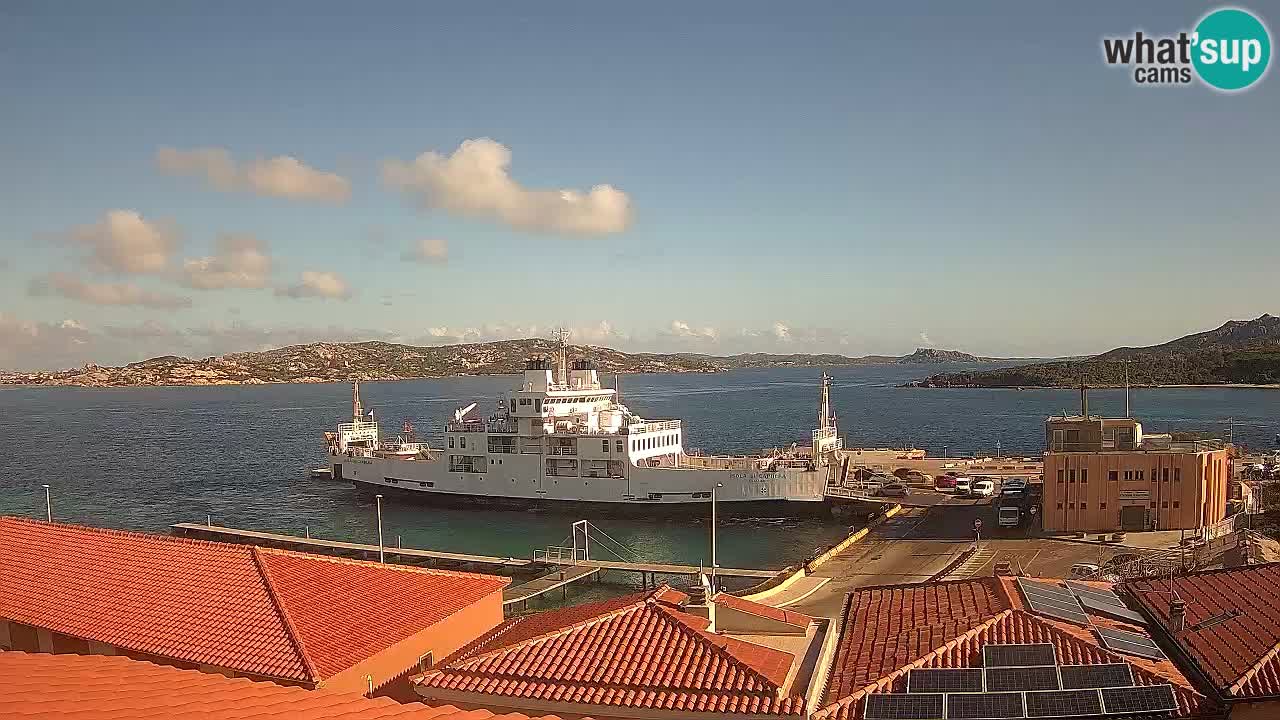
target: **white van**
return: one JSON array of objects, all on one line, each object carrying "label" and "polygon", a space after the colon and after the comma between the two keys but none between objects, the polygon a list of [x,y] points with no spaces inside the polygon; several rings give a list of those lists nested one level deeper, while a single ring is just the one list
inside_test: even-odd
[{"label": "white van", "polygon": [[954,494],[958,496],[967,496],[971,494],[972,479],[968,477],[956,477],[954,485]]},{"label": "white van", "polygon": [[979,480],[971,484],[970,491],[970,495],[981,497],[991,497],[994,493],[994,483],[989,480]]}]

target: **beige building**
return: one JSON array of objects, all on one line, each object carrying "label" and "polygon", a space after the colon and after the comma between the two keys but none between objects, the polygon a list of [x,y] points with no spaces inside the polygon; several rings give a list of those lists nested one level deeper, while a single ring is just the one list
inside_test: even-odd
[{"label": "beige building", "polygon": [[1168,435],[1143,435],[1141,423],[1132,418],[1109,418],[1083,415],[1051,417],[1047,421],[1042,518],[1045,531],[1091,531],[1095,532],[1198,529],[1226,518],[1230,471],[1226,444],[1219,440],[1175,441]]}]

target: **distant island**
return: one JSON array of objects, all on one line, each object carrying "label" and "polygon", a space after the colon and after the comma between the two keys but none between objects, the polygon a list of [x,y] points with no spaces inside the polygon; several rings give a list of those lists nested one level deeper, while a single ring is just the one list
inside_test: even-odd
[{"label": "distant island", "polygon": [[907,384],[918,387],[1068,387],[1082,384],[1118,387],[1124,384],[1127,370],[1129,384],[1136,386],[1229,385],[1280,386],[1280,318],[1265,314],[1253,320],[1227,322],[1214,330],[1188,335],[1162,344],[1145,347],[1122,347],[1094,356],[1073,360],[1037,363],[988,370],[941,373]]},{"label": "distant island", "polygon": [[[391,380],[456,376],[512,374],[520,372],[529,356],[551,354],[556,347],[553,340],[535,338],[494,342],[421,347],[376,341],[353,343],[311,343],[258,352],[245,352],[201,359],[172,356],[157,357],[117,367],[93,365],[57,371],[0,372],[0,385],[35,385],[109,387],[252,384],[362,380]],[[785,367],[828,367],[904,363],[978,362],[984,359],[952,350],[919,349],[904,357],[878,355],[855,357],[833,354],[747,354],[719,356],[684,353],[628,353],[604,347],[586,345],[571,347],[571,356],[591,359],[603,373],[708,373],[739,369]]]}]

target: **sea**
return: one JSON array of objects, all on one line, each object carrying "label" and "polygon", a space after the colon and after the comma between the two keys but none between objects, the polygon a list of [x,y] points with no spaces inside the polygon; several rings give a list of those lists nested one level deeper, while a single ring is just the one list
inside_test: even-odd
[{"label": "sea", "polygon": [[[375,502],[344,483],[310,478],[309,469],[325,464],[323,433],[349,417],[351,388],[343,383],[242,386],[127,388],[0,387],[0,432],[10,450],[0,455],[0,515],[45,516],[44,484],[48,484],[54,520],[165,533],[173,523],[209,521],[225,526],[371,543],[378,541]],[[935,455],[1036,455],[1042,450],[1044,416],[1079,410],[1079,391],[1051,389],[932,389],[899,387],[934,370],[934,366],[887,365],[827,368],[833,377],[832,404],[847,447],[920,447]],[[683,419],[687,447],[710,453],[740,453],[806,441],[815,423],[821,369],[796,367],[699,374],[622,375],[622,401],[642,417]],[[534,550],[569,543],[571,523],[584,518],[639,557],[652,562],[709,563],[709,518],[584,517],[557,512],[442,509],[410,501],[384,498],[383,519],[386,544],[500,556],[530,557]],[[1130,406],[1147,431],[1206,430],[1256,448],[1272,448],[1280,425],[1280,390],[1240,388],[1133,389]],[[510,375],[362,383],[362,397],[388,434],[407,421],[439,447],[444,421],[456,408],[475,402],[487,414],[516,379]],[[748,518],[719,525],[718,552],[721,566],[780,569],[845,536],[850,528],[836,521]],[[1124,414],[1124,390],[1092,390],[1089,399],[1092,413]],[[947,369],[983,369],[988,365],[948,365]]]}]

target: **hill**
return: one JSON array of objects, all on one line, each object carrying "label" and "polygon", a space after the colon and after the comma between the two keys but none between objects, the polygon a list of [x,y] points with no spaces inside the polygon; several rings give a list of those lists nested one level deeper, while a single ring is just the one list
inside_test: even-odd
[{"label": "hill", "polygon": [[1216,329],[1189,335],[1157,345],[1142,347],[1122,347],[1084,359],[1031,364],[990,370],[937,374],[910,384],[927,387],[1062,387],[1078,385],[1082,382],[1095,386],[1118,386],[1124,384],[1127,365],[1130,384],[1137,386],[1241,384],[1262,385],[1280,384],[1280,318],[1265,313],[1252,321],[1228,321]]},{"label": "hill", "polygon": [[942,350],[931,348],[918,348],[914,353],[896,360],[898,364],[932,364],[950,362],[981,362],[989,359],[954,350]]},{"label": "hill", "polygon": [[[387,380],[464,375],[518,374],[529,356],[551,354],[555,347],[552,340],[536,338],[495,342],[423,347],[382,342],[338,343],[313,343],[257,352],[244,352],[200,359],[171,356],[157,357],[118,367],[105,367],[94,364],[62,371],[0,373],[0,384],[107,386],[208,385],[361,380]],[[572,346],[570,356],[592,359],[603,373],[716,372],[744,368],[840,366],[912,362],[923,353],[940,353],[934,362],[947,362],[964,353],[922,350],[904,358],[888,356],[851,357],[837,354],[746,354],[731,356],[687,354],[628,353],[600,346]]]}]

